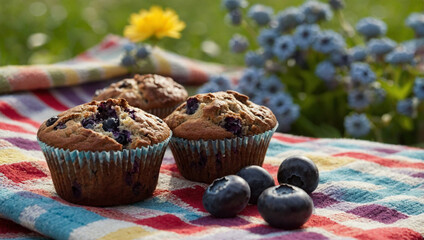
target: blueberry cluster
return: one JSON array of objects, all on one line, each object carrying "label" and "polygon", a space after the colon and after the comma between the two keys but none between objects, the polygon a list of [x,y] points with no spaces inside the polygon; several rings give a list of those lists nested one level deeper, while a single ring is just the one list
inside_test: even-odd
[{"label": "blueberry cluster", "polygon": [[133,43],[128,43],[123,46],[124,54],[121,60],[121,65],[127,67],[136,67],[140,65],[140,62],[144,61],[148,58],[151,53],[151,47],[148,45],[142,45],[138,46]]},{"label": "blueberry cluster", "polygon": [[[120,124],[120,121],[118,117],[115,109],[113,109],[112,104],[108,102],[101,102],[97,108],[97,112],[91,116],[87,118],[81,119],[81,124],[84,128],[89,129],[94,129],[97,124],[102,124],[102,129],[107,132],[111,132],[115,140],[119,143],[125,146],[132,141],[130,132],[126,130],[122,130],[119,128]],[[135,119],[135,110],[125,109],[125,112],[127,112],[131,118]]]},{"label": "blueberry cluster", "polygon": [[312,213],[313,209],[313,203],[311,198],[308,194],[317,188],[319,180],[319,174],[318,169],[312,160],[306,157],[300,156],[295,156],[284,159],[280,166],[277,174],[277,178],[280,185],[276,186],[273,178],[270,173],[260,166],[248,166],[242,169],[235,175],[231,175],[216,179],[206,190],[202,200],[204,208],[211,214],[216,217],[221,218],[234,217],[244,209],[248,204],[257,204],[257,208],[260,214],[267,223],[274,227],[286,229],[295,229],[300,227],[308,220]]}]

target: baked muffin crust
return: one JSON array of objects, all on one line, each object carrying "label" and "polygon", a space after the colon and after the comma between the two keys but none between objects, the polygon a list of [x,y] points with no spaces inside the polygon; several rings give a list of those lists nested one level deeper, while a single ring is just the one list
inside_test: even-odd
[{"label": "baked muffin crust", "polygon": [[164,119],[173,132],[174,136],[192,140],[206,139],[204,140],[231,138],[259,134],[272,129],[276,126],[277,121],[271,110],[264,106],[261,106],[249,101],[247,96],[234,91],[199,94],[189,98],[186,102],[180,105],[172,114]]},{"label": "baked muffin crust", "polygon": [[153,74],[140,75],[136,74],[133,79],[125,79],[115,83],[104,89],[97,91],[93,99],[94,100],[105,100],[111,98],[121,98],[126,99],[129,105],[140,108],[144,110],[148,110],[156,108],[163,108],[175,106],[186,100],[188,96],[187,92],[184,87],[176,82],[171,78]]},{"label": "baked muffin crust", "polygon": [[163,141],[171,135],[171,131],[164,121],[153,115],[131,106],[123,99],[109,99],[105,101],[94,101],[74,107],[47,120],[41,125],[38,131],[37,136],[39,140],[51,146],[64,149],[86,151],[110,151],[135,148],[152,145]]}]

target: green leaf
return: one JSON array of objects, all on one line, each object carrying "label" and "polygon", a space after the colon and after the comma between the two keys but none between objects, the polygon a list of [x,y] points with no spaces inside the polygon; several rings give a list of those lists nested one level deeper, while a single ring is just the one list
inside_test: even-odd
[{"label": "green leaf", "polygon": [[400,125],[402,128],[403,129],[407,131],[412,131],[414,128],[413,120],[410,118],[406,116],[399,116],[398,119],[398,121]]},{"label": "green leaf", "polygon": [[386,92],[389,97],[399,100],[403,99],[402,97],[402,93],[400,89],[395,85],[391,84],[389,84],[389,82],[382,80],[378,82],[380,82],[381,86]]},{"label": "green leaf", "polygon": [[401,87],[399,91],[399,95],[400,99],[404,99],[408,97],[413,87],[414,83],[413,79],[412,81],[411,79],[410,81],[408,81]]},{"label": "green leaf", "polygon": [[319,137],[326,138],[341,138],[341,134],[338,129],[333,126],[324,123],[318,126],[320,127],[317,130],[318,135],[319,133]]}]

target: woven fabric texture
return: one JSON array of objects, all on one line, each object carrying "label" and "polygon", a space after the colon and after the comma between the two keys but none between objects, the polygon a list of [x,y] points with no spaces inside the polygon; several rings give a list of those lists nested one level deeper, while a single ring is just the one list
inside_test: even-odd
[{"label": "woven fabric texture", "polygon": [[[73,59],[56,64],[46,65],[14,66],[8,66],[0,67],[0,94],[9,92],[26,90],[41,89],[53,87],[75,85],[87,82],[101,81],[129,73],[128,69],[119,65],[124,52],[124,46],[128,43],[127,39],[114,35],[108,35],[101,43],[84,52]],[[180,83],[198,85],[207,81],[210,75],[225,73],[230,77],[238,76],[240,70],[213,63],[208,63],[195,60],[155,47],[145,63],[135,72],[144,73],[155,73],[172,77]]]},{"label": "woven fabric texture", "polygon": [[95,90],[111,82],[87,83],[79,86],[22,92],[0,96],[0,219],[0,238],[11,239],[40,239],[44,236],[57,239],[260,239],[423,239],[424,229],[424,151],[416,148],[345,139],[316,139],[276,133],[270,144],[264,166],[274,177],[281,161],[288,156],[299,154],[309,156],[320,169],[320,184],[312,196],[315,207],[312,217],[300,230],[286,231],[269,227],[260,216],[255,205],[250,205],[235,218],[219,219],[211,217],[203,208],[201,200],[206,185],[186,180],[180,175],[170,152],[166,153],[160,172],[159,183],[153,197],[133,205],[103,208],[79,206],[68,203],[57,196],[53,187],[48,168],[36,139],[36,132],[42,121],[70,107],[89,101]]}]

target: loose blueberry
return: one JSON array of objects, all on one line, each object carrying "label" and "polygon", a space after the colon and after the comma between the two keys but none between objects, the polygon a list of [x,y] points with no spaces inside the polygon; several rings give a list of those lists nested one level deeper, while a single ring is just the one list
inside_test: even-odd
[{"label": "loose blueberry", "polygon": [[86,118],[86,119],[81,120],[81,123],[84,128],[88,129],[92,129],[94,127],[95,123],[95,121],[94,120],[90,118]]},{"label": "loose blueberry", "polygon": [[312,192],[317,188],[319,180],[319,172],[317,167],[313,161],[306,157],[302,156],[294,156],[286,159],[282,162],[278,170],[277,179],[280,184],[287,183],[301,188],[308,193]]},{"label": "loose blueberry", "polygon": [[66,126],[66,122],[61,122],[57,124],[54,128],[54,130],[60,129],[64,129],[68,126]]},{"label": "loose blueberry", "polygon": [[49,118],[46,122],[46,126],[48,127],[54,124],[59,118],[56,116]]},{"label": "loose blueberry", "polygon": [[233,133],[233,134],[237,136],[241,136],[242,130],[241,120],[237,118],[231,117],[226,117],[224,121],[224,123],[223,127],[228,131]]},{"label": "loose blueberry", "polygon": [[237,214],[245,208],[248,203],[250,196],[250,191],[248,183],[242,178],[238,176],[234,175],[231,175],[216,179],[206,190],[203,196],[202,200],[204,208],[211,214],[216,217],[223,218],[227,218],[236,216]]},{"label": "loose blueberry", "polygon": [[306,192],[299,188],[288,184],[281,184],[283,185],[268,188],[259,196],[257,207],[260,214],[268,224],[274,227],[286,229],[296,229],[303,225],[311,216],[313,209],[313,203],[311,197]]},{"label": "loose blueberry", "polygon": [[271,174],[261,167],[260,166],[252,165],[253,166],[248,166],[240,170],[237,174],[239,176],[243,178],[248,184],[250,188],[251,193],[251,197],[250,198],[249,203],[254,204],[256,204],[259,197],[262,192],[266,189],[275,185],[274,179],[272,178]]},{"label": "loose blueberry", "polygon": [[110,118],[108,119],[103,121],[103,125],[102,127],[104,131],[108,131],[111,132],[118,129],[119,123],[119,119],[114,118]]},{"label": "loose blueberry", "polygon": [[121,131],[123,132],[115,132],[113,133],[116,141],[121,144],[124,145],[126,145],[132,141],[130,132],[126,130]]},{"label": "loose blueberry", "polygon": [[186,113],[190,115],[195,113],[198,108],[199,104],[199,102],[197,98],[190,98],[187,100],[186,109]]}]

